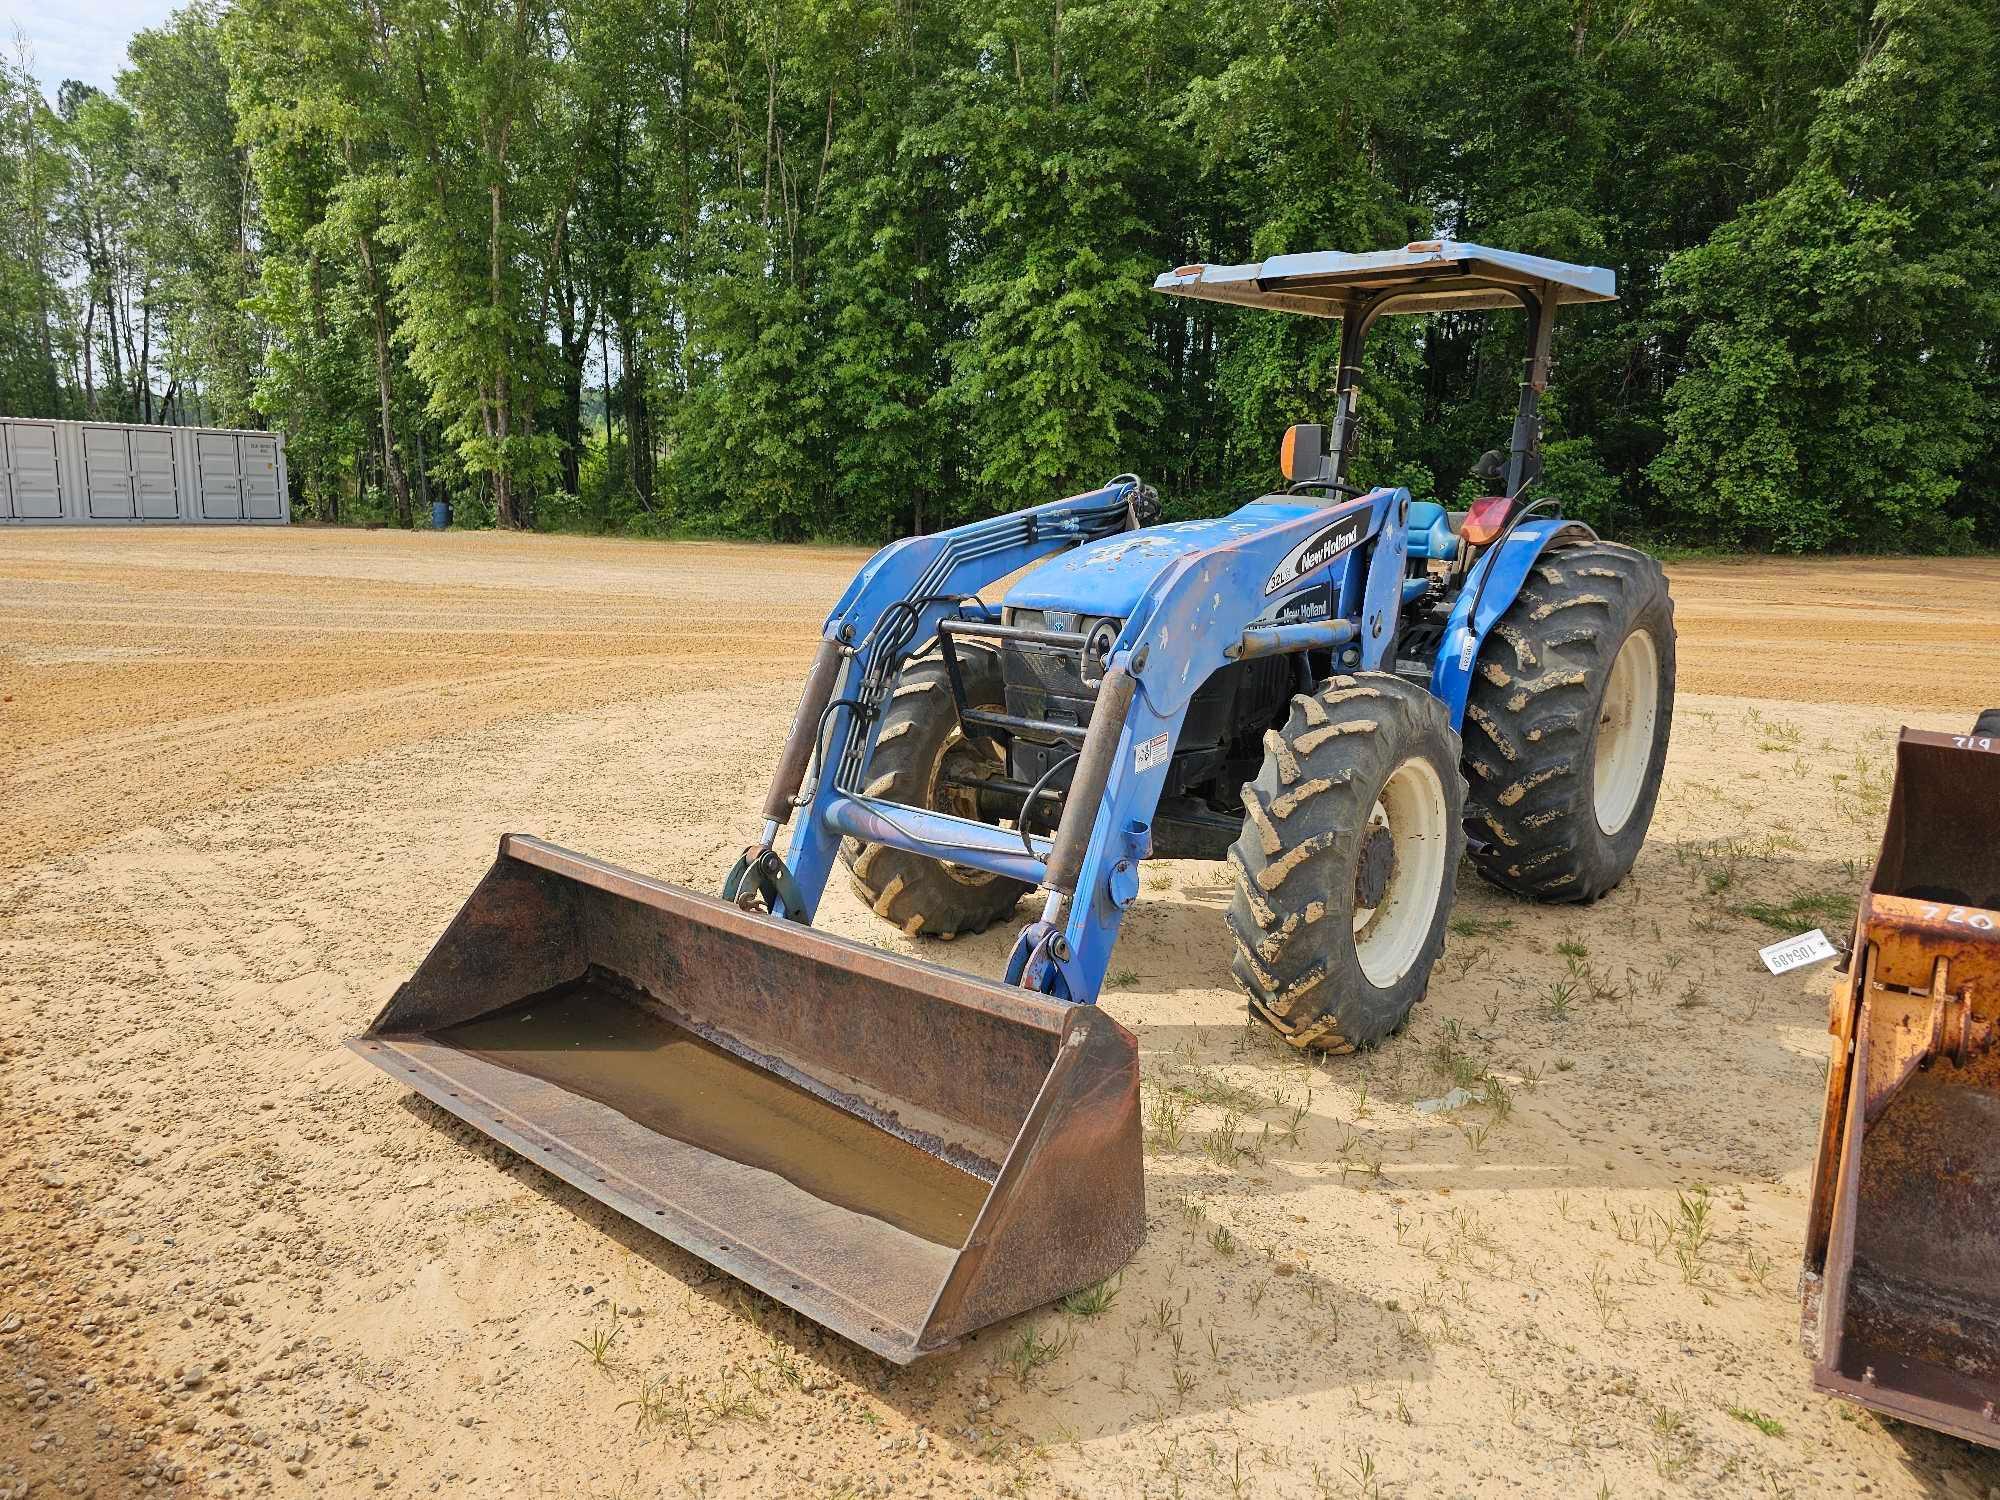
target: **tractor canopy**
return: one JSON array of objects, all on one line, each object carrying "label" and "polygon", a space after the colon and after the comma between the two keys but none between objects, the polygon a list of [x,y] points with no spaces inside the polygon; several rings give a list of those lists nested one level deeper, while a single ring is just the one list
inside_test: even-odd
[{"label": "tractor canopy", "polygon": [[1158,276],[1153,289],[1168,294],[1342,321],[1333,420],[1322,469],[1334,488],[1340,488],[1353,452],[1362,348],[1371,324],[1381,316],[1461,310],[1520,308],[1527,316],[1527,337],[1520,398],[1501,491],[1511,501],[1537,473],[1540,398],[1548,379],[1551,334],[1556,314],[1562,305],[1616,300],[1615,272],[1447,239],[1412,242],[1400,249],[1357,254],[1321,251],[1279,256],[1257,263],[1233,265],[1188,264]]},{"label": "tractor canopy", "polygon": [[[1343,394],[1352,387],[1366,325],[1379,316],[1471,309],[1527,309],[1532,322],[1527,417],[1545,377],[1549,314],[1560,305],[1617,300],[1615,272],[1452,240],[1434,240],[1363,254],[1323,251],[1287,255],[1245,265],[1185,265],[1159,275],[1153,288],[1163,293],[1346,321],[1341,378]],[[1012,610],[1068,611],[1083,617],[1127,617],[1155,578],[1178,559],[1321,508],[1331,495],[1270,494],[1224,517],[1164,525],[1106,537],[1045,561],[1014,582],[1003,602]],[[1413,556],[1446,557],[1457,544],[1441,509],[1433,505],[1411,520]],[[1351,442],[1345,417],[1335,431],[1333,477],[1341,477]],[[1517,425],[1514,447],[1524,453],[1533,445],[1530,428]],[[1517,462],[1506,492],[1518,491],[1525,468]]]},{"label": "tractor canopy", "polygon": [[1363,253],[1319,251],[1277,256],[1262,262],[1234,265],[1191,264],[1160,274],[1153,289],[1167,294],[1335,319],[1359,308],[1372,316],[1474,309],[1520,308],[1523,291],[1559,305],[1617,300],[1615,272],[1451,240],[1413,242],[1401,249]]}]

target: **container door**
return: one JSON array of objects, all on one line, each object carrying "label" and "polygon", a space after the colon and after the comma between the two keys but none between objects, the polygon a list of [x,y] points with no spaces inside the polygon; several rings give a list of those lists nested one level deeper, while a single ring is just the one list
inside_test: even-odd
[{"label": "container door", "polygon": [[240,520],[244,517],[242,484],[238,462],[237,439],[231,434],[201,433],[196,435],[196,445],[201,518],[208,520]]},{"label": "container door", "polygon": [[62,511],[54,427],[42,424],[8,424],[0,448],[0,514],[22,519],[59,519]]},{"label": "container door", "polygon": [[138,515],[145,519],[178,519],[179,512],[171,434],[159,429],[133,430],[128,434]]},{"label": "container door", "polygon": [[122,428],[86,427],[82,431],[84,456],[87,515],[93,519],[132,519],[136,514],[131,458],[127,432]]},{"label": "container door", "polygon": [[282,520],[283,510],[278,485],[277,440],[273,437],[245,436],[239,439],[241,483],[245,516],[251,520]]}]

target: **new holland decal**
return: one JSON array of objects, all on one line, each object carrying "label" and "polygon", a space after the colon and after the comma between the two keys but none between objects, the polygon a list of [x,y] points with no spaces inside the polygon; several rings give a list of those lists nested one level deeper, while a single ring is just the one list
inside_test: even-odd
[{"label": "new holland decal", "polygon": [[1289,596],[1269,607],[1252,623],[1253,627],[1284,626],[1330,619],[1332,612],[1332,590],[1329,584],[1319,583]]},{"label": "new holland decal", "polygon": [[1358,513],[1335,522],[1313,535],[1293,549],[1272,573],[1264,591],[1267,596],[1317,571],[1361,540],[1366,518]]}]

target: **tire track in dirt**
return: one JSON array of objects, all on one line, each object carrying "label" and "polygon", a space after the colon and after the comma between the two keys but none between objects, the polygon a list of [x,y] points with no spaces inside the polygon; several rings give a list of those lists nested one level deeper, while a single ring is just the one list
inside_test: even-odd
[{"label": "tire track in dirt", "polygon": [[441,692],[486,692],[549,678],[575,669],[562,662],[447,678],[404,686],[315,697],[279,707],[266,707],[179,721],[165,727],[94,737],[16,763],[9,776],[14,787],[34,786],[56,774],[87,782],[92,776],[115,774],[133,754],[155,756],[197,753],[218,737],[250,738],[260,731],[336,722],[362,712],[435,697]]},{"label": "tire track in dirt", "polygon": [[[293,531],[224,537],[183,530],[112,539],[83,532],[26,532],[0,561],[0,726],[14,750],[0,783],[0,869],[82,848],[116,833],[310,773],[316,767],[445,732],[606,703],[661,687],[793,679],[805,666],[818,618],[852,567],[840,554],[807,549],[769,559],[754,587],[743,576],[740,547],[667,547],[473,535],[435,537]],[[523,573],[516,563],[524,545],[546,566]]]}]

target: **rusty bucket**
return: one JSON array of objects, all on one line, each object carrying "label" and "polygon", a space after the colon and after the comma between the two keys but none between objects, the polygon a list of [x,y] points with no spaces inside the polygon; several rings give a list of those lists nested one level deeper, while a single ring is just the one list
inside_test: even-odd
[{"label": "rusty bucket", "polygon": [[494,864],[419,969],[350,1048],[441,1107],[635,1222],[860,1345],[900,1364],[951,1346],[969,1332],[1105,1278],[1129,1258],[1143,1234],[1136,1042],[1108,1015],[875,950],[607,865],[522,835],[508,835]]},{"label": "rusty bucket", "polygon": [[1881,852],[1860,904],[1849,970],[1834,987],[1830,1021],[1833,1043],[1802,1280],[1804,1341],[1817,1388],[1907,1420],[1990,1445],[2000,1445],[2000,1055],[1994,1045],[2000,1010],[2000,736],[1936,734],[1905,729],[1898,744],[1896,778]]}]

